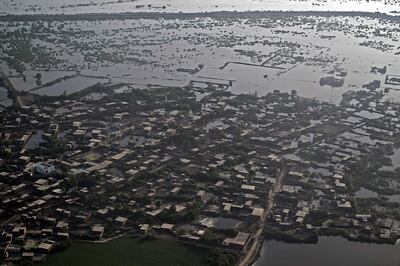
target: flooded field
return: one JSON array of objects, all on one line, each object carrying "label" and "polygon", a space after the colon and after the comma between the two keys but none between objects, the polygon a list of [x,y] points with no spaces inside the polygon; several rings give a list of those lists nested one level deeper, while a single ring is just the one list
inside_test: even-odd
[{"label": "flooded field", "polygon": [[397,266],[400,262],[400,246],[397,245],[393,246],[352,242],[340,237],[320,237],[318,244],[291,244],[275,241],[265,241],[261,252],[261,256],[254,266],[297,266],[316,265],[335,266],[339,265],[366,266],[375,266],[379,265],[392,266]]},{"label": "flooded field", "polygon": [[[0,14],[0,111],[15,103],[7,115],[5,141],[8,170],[21,174],[28,162],[47,161],[55,164],[62,160],[66,186],[56,190],[41,181],[35,186],[25,179],[16,195],[30,196],[23,191],[37,188],[41,198],[25,206],[17,196],[2,201],[19,205],[4,233],[25,244],[14,248],[18,257],[30,243],[14,233],[22,231],[15,221],[31,223],[28,227],[45,231],[48,224],[36,219],[44,209],[47,218],[62,217],[71,224],[60,224],[72,239],[115,236],[140,224],[140,229],[169,230],[181,239],[200,242],[198,247],[165,240],[119,238],[101,245],[73,242],[69,250],[50,256],[47,265],[203,265],[209,249],[199,247],[205,243],[219,247],[243,248],[242,256],[251,255],[257,246],[246,248],[250,236],[253,244],[263,240],[264,228],[294,229],[315,228],[348,230],[349,235],[360,232],[395,242],[400,236],[400,221],[391,224],[397,231],[381,233],[385,224],[374,217],[399,218],[400,186],[398,175],[400,163],[398,106],[394,107],[384,101],[400,102],[400,0],[158,0],[2,0]],[[275,241],[265,241],[255,266],[307,265],[400,266],[400,247],[350,242],[340,237],[321,237],[316,245],[289,244]],[[374,220],[356,223],[358,213],[373,213]],[[14,158],[16,147],[10,143],[19,137],[25,149]],[[54,247],[43,233],[36,244]],[[88,174],[88,180],[68,174],[67,167],[74,173]],[[375,168],[369,168],[383,152],[375,147],[387,148]],[[202,216],[207,203],[209,209],[216,217]],[[58,196],[40,194],[49,188]],[[32,174],[39,177],[40,167],[35,165]],[[22,213],[36,214],[31,222]],[[370,164],[351,167],[360,160]],[[15,192],[15,180],[7,191]],[[29,139],[20,138],[28,130]],[[66,211],[58,209],[65,202]]]},{"label": "flooded field", "polygon": [[61,13],[67,14],[86,13],[135,12],[199,12],[222,11],[274,10],[281,10],[285,11],[289,10],[301,11],[308,10],[323,11],[327,10],[334,11],[358,11],[391,13],[396,11],[400,11],[400,4],[395,0],[376,0],[372,1],[364,0],[281,0],[260,0],[256,1],[252,0],[211,0],[207,1],[195,0],[190,1],[178,0],[121,0],[117,1],[103,0],[88,0],[70,1],[66,2],[61,0],[35,0],[31,1],[17,0],[4,0],[1,4],[5,7],[0,11],[0,15],[11,14],[28,14]]},{"label": "flooded field", "polygon": [[[224,16],[220,18],[197,16],[141,19],[56,21],[49,23],[43,21],[27,22],[0,22],[2,43],[1,50],[7,61],[0,64],[0,72],[7,74],[11,67],[21,75],[9,77],[11,82],[17,90],[53,96],[73,93],[98,82],[125,83],[135,88],[150,86],[185,86],[189,84],[200,86],[209,84],[238,93],[256,93],[263,95],[276,89],[288,92],[295,90],[302,96],[339,104],[344,93],[353,90],[362,90],[371,82],[380,82],[382,90],[386,89],[388,94],[400,89],[400,85],[385,83],[386,75],[400,75],[399,58],[400,49],[398,42],[400,35],[397,22],[375,18],[359,17],[283,15],[261,15],[248,18]],[[41,70],[42,78],[39,85],[36,75]],[[339,80],[339,84],[330,84],[324,80]],[[100,80],[91,76],[100,76],[109,78]],[[78,71],[80,76],[68,76]],[[35,48],[27,51],[26,47],[31,45]],[[23,32],[22,28],[28,29],[30,34]],[[54,72],[43,72],[44,68]],[[18,40],[10,38],[17,35]]]}]

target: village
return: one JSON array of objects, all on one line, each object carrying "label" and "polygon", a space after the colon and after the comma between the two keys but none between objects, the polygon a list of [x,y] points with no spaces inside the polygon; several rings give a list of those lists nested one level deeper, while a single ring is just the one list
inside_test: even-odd
[{"label": "village", "polygon": [[[200,91],[191,85],[184,87],[160,87],[144,89],[124,89],[126,84],[98,85],[74,94],[50,97],[11,91],[15,103],[0,115],[0,214],[1,228],[0,243],[2,260],[12,262],[30,261],[43,263],[50,254],[67,249],[71,241],[104,242],[124,235],[171,239],[196,245],[221,249],[237,254],[237,265],[246,265],[254,261],[264,237],[302,243],[317,242],[320,235],[340,235],[352,240],[394,244],[400,236],[399,202],[390,200],[391,195],[399,194],[398,174],[389,157],[400,147],[399,104],[382,100],[384,93],[372,86],[356,92],[347,93],[339,105],[301,97],[294,89],[291,93],[273,91],[262,97],[255,94],[233,94],[220,85],[210,82]],[[367,188],[380,194],[375,198],[356,197],[360,188]],[[10,86],[7,79],[2,79],[4,87]]]}]

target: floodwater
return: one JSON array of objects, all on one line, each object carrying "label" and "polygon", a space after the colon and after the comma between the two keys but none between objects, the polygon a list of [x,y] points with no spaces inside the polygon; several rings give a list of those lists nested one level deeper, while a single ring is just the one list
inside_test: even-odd
[{"label": "floodwater", "polygon": [[215,223],[215,227],[218,229],[232,229],[236,227],[237,225],[241,223],[241,221],[237,219],[227,218],[220,217],[216,219]]},{"label": "floodwater", "polygon": [[40,73],[41,75],[41,79],[40,77],[41,84],[45,84],[53,81],[59,79],[75,75],[76,73],[72,71],[38,71],[28,70],[30,71],[26,71],[22,74],[25,76],[25,80],[22,76],[16,77],[10,77],[9,80],[16,89],[22,91],[29,91],[39,86],[37,83],[36,75]]},{"label": "floodwater", "polygon": [[40,144],[46,142],[46,141],[43,137],[44,131],[42,130],[37,130],[29,139],[26,143],[24,147],[24,148],[29,149],[35,149],[40,147]]},{"label": "floodwater", "polygon": [[[47,50],[55,54],[56,59],[62,61],[63,65],[59,67],[55,61],[55,69],[73,69],[80,70],[81,75],[100,76],[109,77],[112,83],[123,82],[136,89],[150,85],[175,86],[184,86],[193,81],[207,81],[225,84],[233,83],[227,90],[237,93],[257,93],[261,96],[276,89],[290,93],[293,89],[298,91],[298,95],[339,104],[344,93],[350,90],[361,90],[363,85],[377,79],[384,85],[385,75],[370,73],[373,66],[387,66],[387,74],[398,75],[400,70],[397,53],[400,36],[397,23],[364,17],[336,17],[303,16],[299,14],[280,18],[261,15],[252,19],[240,18],[227,18],[197,17],[162,19],[158,18],[96,21],[73,21],[51,22],[52,31],[35,27],[37,34],[30,36],[32,45],[38,42]],[[64,92],[81,90],[85,86],[93,84],[90,78],[75,77],[59,83],[53,86],[31,91],[38,94],[60,95]],[[346,73],[343,86],[334,88],[320,85],[320,79],[329,76],[336,76],[342,72]],[[33,25],[17,24],[13,26],[6,22],[0,22],[0,30],[4,30],[11,36],[18,33],[18,29],[26,26],[30,31]],[[200,64],[205,66],[198,72],[193,74],[176,71],[180,67],[195,68]],[[68,28],[70,33],[66,39],[64,33],[57,28]],[[21,90],[30,89],[22,86],[29,86],[18,80]],[[400,86],[392,85],[387,87],[399,90]],[[305,60],[292,60],[299,57]]]},{"label": "floodwater", "polygon": [[82,76],[78,76],[72,78],[66,79],[55,84],[50,86],[41,88],[36,90],[33,90],[32,93],[40,95],[55,96],[59,96],[63,94],[69,95],[87,88],[96,84],[103,84],[108,82],[108,79]]},{"label": "floodwater", "polygon": [[254,266],[306,266],[313,265],[336,266],[396,266],[400,265],[400,245],[393,246],[352,242],[340,237],[320,237],[318,244],[291,244],[275,241],[265,241],[262,248],[260,257]]},{"label": "floodwater", "polygon": [[8,96],[8,92],[6,88],[0,86],[0,109],[2,106],[7,107],[12,105],[12,98],[11,100]]},{"label": "floodwater", "polygon": [[378,12],[391,14],[394,11],[400,11],[400,3],[396,0],[337,0],[209,0],[205,1],[201,0],[135,0],[137,1],[127,0],[112,1],[106,0],[71,0],[67,2],[63,0],[2,0],[2,7],[0,15],[11,14],[37,14],[60,13],[66,14],[89,13],[109,13],[132,12],[201,12],[224,11],[307,11],[351,11]]},{"label": "floodwater", "polygon": [[377,192],[361,187],[360,190],[355,193],[355,198],[379,198],[379,196],[381,196],[386,199],[390,202],[395,202],[400,203],[400,194],[388,195],[379,195]]},{"label": "floodwater", "polygon": [[361,187],[360,190],[355,193],[355,198],[378,198],[379,194],[377,192]]}]

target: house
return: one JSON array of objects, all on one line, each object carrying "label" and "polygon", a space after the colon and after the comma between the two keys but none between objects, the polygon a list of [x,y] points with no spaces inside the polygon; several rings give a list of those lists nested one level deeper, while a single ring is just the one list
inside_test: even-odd
[{"label": "house", "polygon": [[207,191],[201,190],[195,195],[201,200],[204,201],[205,198],[207,193],[205,192]]},{"label": "house", "polygon": [[160,228],[160,229],[164,231],[168,231],[171,232],[174,226],[173,224],[163,223]]},{"label": "house", "polygon": [[235,238],[226,238],[223,242],[223,244],[230,247],[237,248],[243,250],[246,246],[250,237],[250,234],[242,232],[239,232]]},{"label": "house", "polygon": [[59,239],[65,240],[69,239],[69,233],[67,232],[57,232],[56,237]]},{"label": "house", "polygon": [[146,234],[151,228],[149,224],[140,224],[139,227],[140,232]]},{"label": "house", "polygon": [[264,208],[254,208],[251,215],[252,217],[257,219],[261,219],[264,214],[265,211]]},{"label": "house", "polygon": [[222,203],[223,207],[224,205],[223,212],[226,215],[233,213],[231,212],[238,212],[242,210],[243,208],[243,206],[242,205],[238,205],[230,203]]},{"label": "house", "polygon": [[13,245],[9,244],[5,247],[4,252],[5,256],[8,257],[11,255],[16,254],[20,254],[22,248],[18,245]]},{"label": "house", "polygon": [[26,226],[24,226],[18,225],[14,227],[12,231],[12,235],[15,237],[23,236],[24,237],[26,236],[27,230]]},{"label": "house", "polygon": [[24,163],[26,164],[30,162],[31,158],[28,156],[21,156],[18,158],[19,162]]},{"label": "house", "polygon": [[64,232],[68,230],[69,225],[68,223],[63,221],[59,221],[56,226],[56,230],[60,232]]},{"label": "house", "polygon": [[27,142],[32,135],[32,131],[30,131],[26,133],[19,139],[18,140],[19,143],[24,144]]},{"label": "house", "polygon": [[94,225],[91,230],[92,235],[96,236],[99,239],[103,236],[104,232],[104,227],[99,225]]},{"label": "house", "polygon": [[337,206],[342,209],[351,209],[352,207],[351,203],[349,202],[351,201],[347,201],[343,199],[339,201],[337,201]]},{"label": "house", "polygon": [[245,185],[245,184],[241,186],[241,189],[244,191],[250,192],[254,192],[256,188],[255,186],[251,185]]},{"label": "house", "polygon": [[346,184],[341,182],[340,181],[339,179],[335,179],[335,186],[337,190],[338,191],[342,192],[346,191]]},{"label": "house", "polygon": [[119,226],[124,227],[128,220],[128,218],[119,216],[115,219],[116,224]]},{"label": "house", "polygon": [[49,129],[49,133],[51,133],[53,135],[57,135],[59,131],[59,125],[57,124],[50,124]]},{"label": "house", "polygon": [[174,188],[170,191],[172,194],[177,194],[181,189],[182,188],[176,187]]},{"label": "house", "polygon": [[40,179],[36,180],[34,184],[37,186],[48,186],[49,184],[48,180],[44,179]]},{"label": "house", "polygon": [[54,247],[54,244],[53,243],[43,242],[37,247],[38,252],[45,253],[49,254]]},{"label": "house", "polygon": [[168,136],[172,136],[176,135],[176,129],[171,128],[167,130],[166,133]]},{"label": "house", "polygon": [[298,185],[303,178],[304,178],[304,174],[296,171],[290,171],[287,175],[285,179],[285,184],[290,185]]},{"label": "house", "polygon": [[28,258],[32,259],[34,256],[34,252],[23,252],[22,255],[23,258]]}]

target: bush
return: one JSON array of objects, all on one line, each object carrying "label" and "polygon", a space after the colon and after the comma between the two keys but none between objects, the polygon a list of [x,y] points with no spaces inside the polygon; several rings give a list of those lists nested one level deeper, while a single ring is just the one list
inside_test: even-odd
[{"label": "bush", "polygon": [[207,252],[203,258],[203,260],[205,265],[214,266],[226,266],[235,265],[238,259],[238,256],[234,253],[223,250],[220,250],[214,249],[208,252]]}]

